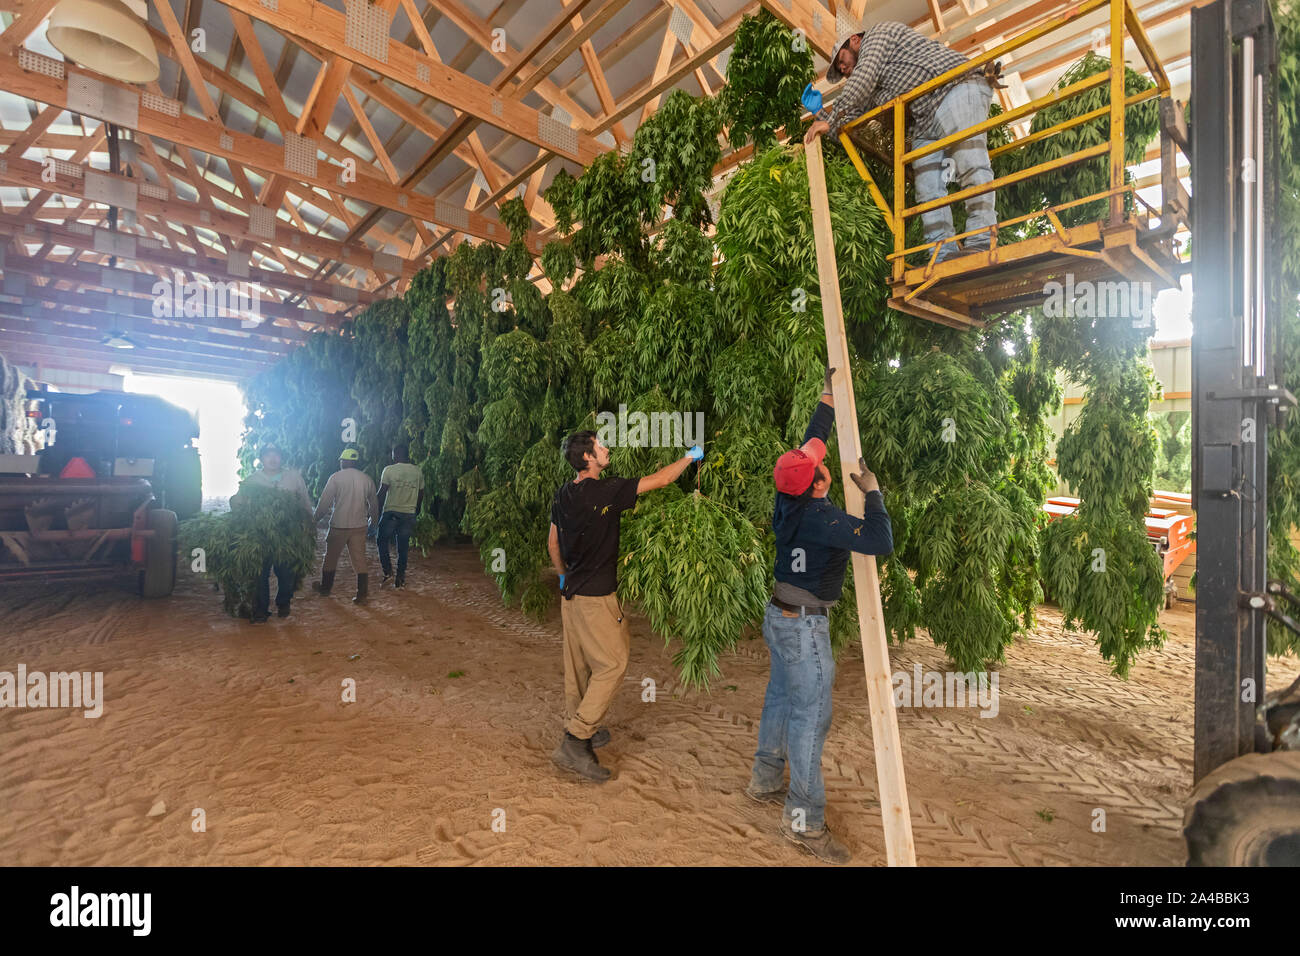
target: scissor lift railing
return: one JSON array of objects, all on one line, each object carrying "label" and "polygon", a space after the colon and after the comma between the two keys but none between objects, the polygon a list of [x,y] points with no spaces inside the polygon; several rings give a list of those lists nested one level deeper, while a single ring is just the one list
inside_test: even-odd
[{"label": "scissor lift railing", "polygon": [[[1178,285],[1178,275],[1187,268],[1180,263],[1174,234],[1190,225],[1190,202],[1177,174],[1177,151],[1189,153],[1186,129],[1172,99],[1170,81],[1128,0],[1088,0],[846,124],[839,138],[885,218],[893,237],[890,307],[947,325],[963,327],[983,325],[983,316],[1038,304],[1048,297],[1047,284],[1069,273],[1075,281],[1134,281],[1151,283],[1153,291]],[[909,102],[1103,8],[1108,8],[1110,25],[1110,69],[1052,92],[919,149],[906,149],[905,112]],[[920,157],[1029,116],[1043,108],[1102,85],[1110,87],[1109,104],[990,151],[990,159],[1103,116],[1109,116],[1110,141],[919,204],[905,205],[905,166]],[[991,237],[988,251],[974,251],[936,264],[937,242],[905,247],[906,222],[916,215],[1101,156],[1110,160],[1108,189],[952,237],[963,241],[987,230]],[[1125,179],[1125,108],[1159,96],[1160,102],[1162,208],[1149,207]],[[893,202],[888,202],[849,136],[849,130],[892,113]],[[1134,96],[1125,96],[1124,37],[1132,38],[1156,85]],[[1102,220],[1064,227],[1058,213],[1073,207],[1102,199],[1108,200],[1109,214]],[[998,229],[1044,219],[1050,232],[999,245]],[[922,265],[908,266],[906,257],[928,250],[930,255]],[[1132,210],[1126,210],[1125,193],[1135,196]]]}]

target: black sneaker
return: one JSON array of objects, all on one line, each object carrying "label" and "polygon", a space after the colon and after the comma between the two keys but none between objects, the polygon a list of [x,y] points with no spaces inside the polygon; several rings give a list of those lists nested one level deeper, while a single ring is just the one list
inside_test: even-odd
[{"label": "black sneaker", "polygon": [[394,585],[395,589],[405,589],[406,585],[405,574],[404,572],[398,572],[396,576]]},{"label": "black sneaker", "polygon": [[269,613],[255,613],[251,617],[251,623],[255,625],[265,624],[269,619]]},{"label": "black sneaker", "polygon": [[286,618],[290,616],[290,605],[283,605],[281,606],[277,606],[277,617],[282,618]]},{"label": "black sneaker", "polygon": [[386,571],[383,572],[380,584],[380,590],[385,589],[389,584],[392,577],[391,572]]}]

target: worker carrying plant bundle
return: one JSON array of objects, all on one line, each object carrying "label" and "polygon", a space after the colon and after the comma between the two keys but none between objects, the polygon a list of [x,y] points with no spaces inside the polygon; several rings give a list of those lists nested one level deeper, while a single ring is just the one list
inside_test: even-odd
[{"label": "worker carrying plant bundle", "polygon": [[[860,459],[861,473],[850,476],[865,495],[864,517],[857,518],[834,506],[828,498],[832,475],[823,462],[834,415],[831,387],[833,369],[828,369],[822,394],[800,448],[782,454],[773,469],[777,492],[772,528],[776,538],[775,591],[761,626],[770,654],[770,673],[758,734],[758,744],[747,795],[756,801],[784,805],[780,830],[786,838],[828,862],[845,863],[851,858],[850,850],[831,836],[824,819],[825,799],[820,757],[831,722],[831,693],[835,670],[830,641],[829,610],[841,597],[850,551],[880,556],[893,551],[892,527],[875,476]],[[789,792],[782,788],[783,772],[789,763]]]},{"label": "worker carrying plant bundle", "polygon": [[[239,506],[241,493],[248,487],[266,487],[288,491],[297,495],[305,511],[311,513],[313,508],[310,496],[300,472],[295,469],[283,467],[283,457],[280,449],[272,443],[268,442],[261,446],[259,453],[260,467],[241,483],[240,490],[230,500],[232,511]],[[277,580],[276,604],[278,617],[284,618],[290,615],[291,598],[298,585],[295,574],[289,566],[269,557],[261,569],[251,623],[262,624],[269,620],[270,594],[270,575],[274,570]]]},{"label": "worker carrying plant bundle", "polygon": [[365,548],[368,523],[379,521],[379,512],[374,481],[359,468],[359,454],[355,448],[345,448],[340,455],[340,469],[328,479],[313,515],[314,521],[319,522],[327,513],[331,517],[321,581],[313,584],[313,589],[323,595],[330,595],[341,554],[346,546],[353,569],[357,575],[357,592],[353,603],[364,604],[368,596],[368,578]]},{"label": "worker carrying plant bundle", "polygon": [[378,494],[379,518],[377,546],[383,573],[381,587],[388,582],[393,572],[389,548],[395,537],[397,546],[397,564],[394,588],[404,589],[410,538],[415,531],[417,516],[424,496],[424,481],[422,469],[410,462],[408,444],[402,443],[394,446],[391,453],[393,463],[385,467],[381,474]]},{"label": "worker carrying plant bundle", "polygon": [[[860,31],[841,37],[833,50],[826,77],[831,83],[847,76],[845,86],[824,120],[816,120],[805,135],[806,144],[826,133],[838,138],[843,126],[864,113],[968,62],[962,55],[898,22],[881,22],[870,27],[865,17]],[[916,150],[988,120],[997,74],[996,64],[974,70],[908,103],[911,148]],[[994,178],[988,155],[986,132],[922,156],[912,163],[917,204],[946,196],[948,183],[955,179],[962,189],[991,182]],[[966,230],[988,229],[996,223],[995,194],[991,191],[966,199]],[[921,214],[926,244],[955,236],[951,206],[943,206]],[[965,253],[989,250],[991,238],[989,230],[969,237],[964,244]],[[940,245],[935,262],[940,262],[960,254],[956,242]]]},{"label": "worker carrying plant bundle", "polygon": [[638,495],[670,485],[693,462],[703,458],[703,449],[694,445],[682,458],[643,478],[599,478],[610,462],[610,451],[591,430],[571,434],[564,442],[563,454],[578,476],[557,489],[552,506],[548,550],[560,580],[565,680],[566,731],[551,760],[560,768],[598,782],[606,781],[612,773],[598,762],[593,749],[609,743],[609,731],[599,725],[622,681],[630,658],[630,629],[616,596],[621,513],[634,507]]}]

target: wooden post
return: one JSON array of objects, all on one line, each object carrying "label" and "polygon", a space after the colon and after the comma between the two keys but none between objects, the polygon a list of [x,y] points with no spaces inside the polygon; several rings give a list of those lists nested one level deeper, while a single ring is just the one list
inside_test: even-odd
[{"label": "wooden post", "polygon": [[[887,644],[875,556],[852,553],[852,559],[876,767],[887,857],[890,866],[916,866],[896,711],[894,706]],[[862,454],[845,329],[820,138],[815,138],[806,150],[815,243],[829,364],[835,371],[832,384],[845,505],[849,514],[863,514],[864,495],[850,479]]]}]

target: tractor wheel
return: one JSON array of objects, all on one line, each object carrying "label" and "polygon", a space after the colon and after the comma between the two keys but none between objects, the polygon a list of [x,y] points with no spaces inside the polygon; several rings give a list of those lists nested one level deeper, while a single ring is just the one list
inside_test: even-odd
[{"label": "tractor wheel", "polygon": [[177,517],[174,511],[153,508],[148,514],[147,528],[155,533],[146,543],[145,567],[140,574],[140,594],[146,598],[158,598],[172,594],[176,578],[177,556]]},{"label": "tractor wheel", "polygon": [[178,518],[185,519],[198,514],[202,507],[202,483],[200,455],[197,449],[184,448],[168,457],[162,477],[162,505],[177,514]]},{"label": "tractor wheel", "polygon": [[1194,790],[1184,815],[1184,830],[1190,866],[1300,866],[1300,751],[1278,751],[1265,754],[1250,754],[1236,758],[1206,776]]}]

